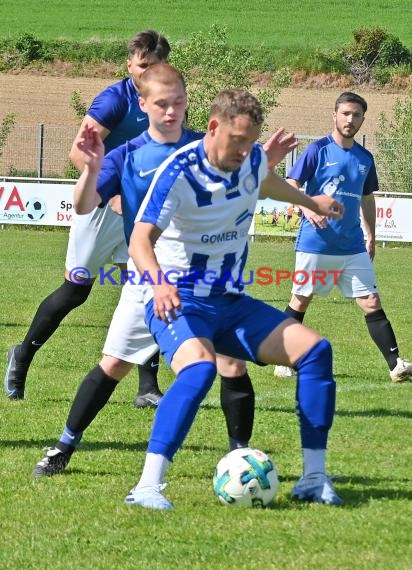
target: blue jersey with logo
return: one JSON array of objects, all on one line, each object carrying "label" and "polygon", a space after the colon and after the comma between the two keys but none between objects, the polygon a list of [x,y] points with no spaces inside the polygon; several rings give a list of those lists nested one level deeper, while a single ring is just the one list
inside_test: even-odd
[{"label": "blue jersey with logo", "polygon": [[363,234],[360,223],[360,206],[362,197],[378,190],[378,180],[373,157],[370,152],[356,142],[349,149],[343,148],[334,141],[332,135],[328,135],[308,146],[300,156],[288,174],[288,178],[293,179],[304,185],[306,194],[313,196],[324,194],[332,196],[344,204],[345,212],[341,220],[328,220],[328,226],[324,229],[314,229],[307,219],[303,216],[295,247],[296,251],[334,255],[356,254],[366,251]]},{"label": "blue jersey with logo", "polygon": [[149,125],[148,116],[140,108],[138,99],[139,95],[131,77],[122,80],[104,89],[93,101],[87,113],[91,117],[104,127],[111,131],[104,141],[106,153],[140,134],[147,129]]},{"label": "blue jersey with logo", "polygon": [[126,242],[129,243],[136,216],[143,199],[147,192],[157,169],[164,160],[178,149],[192,141],[204,137],[203,133],[193,131],[189,129],[183,129],[180,139],[173,143],[160,143],[153,140],[147,131],[111,151],[105,156],[99,176],[97,186],[97,191],[102,199],[102,205],[106,205],[113,196],[120,194],[122,201],[122,210]]},{"label": "blue jersey with logo", "polygon": [[266,154],[260,144],[255,144],[239,169],[232,172],[222,171],[210,164],[205,153],[203,141],[196,141],[179,150],[162,164],[156,173],[151,187],[141,207],[136,219],[153,224],[163,231],[155,246],[155,251],[158,262],[169,281],[193,295],[204,297],[228,293],[239,294],[244,289],[243,272],[247,256],[248,231],[253,217],[261,183],[267,177],[268,171]]}]

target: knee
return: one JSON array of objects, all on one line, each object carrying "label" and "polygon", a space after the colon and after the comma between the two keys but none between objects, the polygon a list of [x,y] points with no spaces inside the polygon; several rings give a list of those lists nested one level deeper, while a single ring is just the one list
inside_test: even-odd
[{"label": "knee", "polygon": [[122,380],[130,371],[133,367],[133,364],[124,361],[114,357],[105,355],[100,362],[100,366],[106,374],[115,380],[118,381]]},{"label": "knee", "polygon": [[290,304],[291,308],[299,312],[306,312],[307,309],[313,297],[313,294],[308,297],[302,295],[298,295],[294,294],[292,297]]},{"label": "knee", "polygon": [[372,294],[367,297],[358,298],[357,303],[358,305],[364,313],[366,315],[370,314],[379,310],[382,308],[379,296],[380,295]]},{"label": "knee", "polygon": [[247,372],[246,364],[244,361],[228,357],[218,356],[217,359],[217,365],[218,371],[221,376],[232,378],[243,376]]}]

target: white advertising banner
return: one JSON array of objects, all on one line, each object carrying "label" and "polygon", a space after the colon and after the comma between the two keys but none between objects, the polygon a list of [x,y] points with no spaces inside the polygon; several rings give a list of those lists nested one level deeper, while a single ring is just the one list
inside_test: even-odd
[{"label": "white advertising banner", "polygon": [[392,197],[385,197],[375,196],[376,206],[376,240],[382,241],[412,242],[412,199],[408,198]]},{"label": "white advertising banner", "polygon": [[72,221],[74,211],[72,202],[73,192],[75,182],[68,184],[62,183],[16,182],[0,182],[0,224],[30,224],[37,225],[70,226]]}]

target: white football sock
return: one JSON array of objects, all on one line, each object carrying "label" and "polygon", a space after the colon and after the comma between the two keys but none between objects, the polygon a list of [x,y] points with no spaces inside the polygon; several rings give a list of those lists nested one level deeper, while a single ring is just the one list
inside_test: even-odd
[{"label": "white football sock", "polygon": [[303,464],[304,476],[314,473],[322,473],[326,474],[326,449],[304,449],[302,450],[303,454]]},{"label": "white football sock", "polygon": [[170,461],[164,456],[159,454],[151,453],[147,453],[144,466],[141,477],[138,483],[138,487],[154,486],[163,483],[164,475],[170,463]]}]

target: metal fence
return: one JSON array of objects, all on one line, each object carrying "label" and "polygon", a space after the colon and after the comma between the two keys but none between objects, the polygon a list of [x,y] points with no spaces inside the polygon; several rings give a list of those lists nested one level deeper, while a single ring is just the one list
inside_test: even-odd
[{"label": "metal fence", "polygon": [[[41,177],[68,177],[68,154],[73,140],[77,131],[77,127],[44,125],[30,126],[21,126],[15,125],[11,131],[3,149],[0,148],[0,175],[5,176],[19,175]],[[402,139],[387,137],[378,141],[376,136],[364,135],[359,142],[374,154],[380,181],[381,190],[385,192],[412,192],[412,137],[406,136]],[[321,137],[309,135],[298,135],[299,143],[298,150],[288,156],[285,162],[278,166],[277,170],[281,176],[286,173],[300,152],[310,143]]]}]

